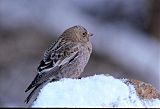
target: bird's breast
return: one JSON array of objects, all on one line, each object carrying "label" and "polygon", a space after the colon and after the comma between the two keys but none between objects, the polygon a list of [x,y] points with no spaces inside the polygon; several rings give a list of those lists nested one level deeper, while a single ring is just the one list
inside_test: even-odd
[{"label": "bird's breast", "polygon": [[79,50],[78,55],[70,64],[66,64],[63,68],[62,70],[61,68],[61,73],[63,77],[70,78],[78,78],[83,71],[89,60],[91,52],[92,49],[90,45],[89,46],[87,45],[81,45],[80,47],[79,45]]}]

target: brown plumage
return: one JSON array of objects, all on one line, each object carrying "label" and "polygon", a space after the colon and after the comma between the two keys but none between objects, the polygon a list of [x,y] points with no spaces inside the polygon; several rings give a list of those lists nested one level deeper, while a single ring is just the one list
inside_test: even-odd
[{"label": "brown plumage", "polygon": [[27,89],[24,91],[26,92],[31,89],[34,88],[27,98],[26,98],[25,102],[28,103],[31,98],[35,93],[36,91],[40,90],[43,86],[49,82],[54,81],[56,81],[62,78],[78,78],[83,71],[90,57],[90,55],[92,51],[92,47],[89,37],[93,35],[94,34],[89,33],[84,27],[77,25],[78,26],[74,26],[64,31],[62,35],[46,50],[44,54],[44,58],[42,59],[38,68],[38,73]]}]

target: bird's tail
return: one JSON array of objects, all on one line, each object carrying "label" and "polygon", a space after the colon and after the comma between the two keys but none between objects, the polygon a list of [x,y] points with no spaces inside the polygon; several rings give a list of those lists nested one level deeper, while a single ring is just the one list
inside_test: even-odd
[{"label": "bird's tail", "polygon": [[36,86],[35,87],[25,100],[24,102],[27,104],[35,93],[38,91],[40,91],[41,88],[43,83],[40,84]]}]

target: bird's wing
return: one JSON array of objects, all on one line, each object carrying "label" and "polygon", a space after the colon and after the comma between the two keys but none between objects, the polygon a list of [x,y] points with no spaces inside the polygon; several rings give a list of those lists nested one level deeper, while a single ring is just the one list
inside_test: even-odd
[{"label": "bird's wing", "polygon": [[73,59],[78,57],[78,52],[79,54],[78,49],[79,49],[77,45],[78,44],[68,42],[64,43],[61,41],[57,41],[57,43],[56,43],[52,46],[46,51],[45,51],[44,55],[44,59],[41,62],[38,68],[39,73],[36,76],[32,82],[26,90],[25,92],[26,92],[36,86],[50,79],[50,77],[53,77],[57,75],[60,68],[65,64],[70,63]]},{"label": "bird's wing", "polygon": [[77,54],[79,49],[79,45],[77,44],[76,43],[63,41],[63,39],[61,38],[52,45],[51,46],[50,48],[45,51],[43,60],[41,60],[40,64],[37,69],[39,73],[42,73],[50,70],[57,66],[59,66],[63,65],[71,59]]}]

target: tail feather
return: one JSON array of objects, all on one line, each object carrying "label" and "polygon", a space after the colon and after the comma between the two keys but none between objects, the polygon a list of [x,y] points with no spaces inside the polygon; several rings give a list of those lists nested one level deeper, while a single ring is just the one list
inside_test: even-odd
[{"label": "tail feather", "polygon": [[[54,76],[55,75],[59,72],[60,67],[58,66],[55,67],[55,68],[47,72],[41,74],[37,74],[33,81],[31,83],[25,91],[26,92],[33,88],[34,88],[30,94],[28,96],[25,101],[27,103],[28,103],[34,94],[42,88],[42,86],[46,85],[48,82],[52,81],[56,81],[60,79],[59,78]],[[50,79],[52,76],[53,78],[51,81]]]},{"label": "tail feather", "polygon": [[56,67],[47,72],[41,73],[42,74],[38,73],[34,79],[25,91],[26,92],[35,87],[39,84],[40,84],[48,80],[49,80],[50,77],[52,77],[57,74],[60,68],[58,67],[60,66],[56,66]]},{"label": "tail feather", "polygon": [[31,83],[25,91],[26,92],[33,88],[34,86],[35,88],[35,85],[36,81],[39,76],[39,74],[37,74],[33,81]]},{"label": "tail feather", "polygon": [[42,87],[39,87],[43,85],[41,84],[40,84],[36,86],[28,96],[25,100],[24,102],[27,104],[30,100],[33,95],[38,91],[40,91],[38,90]]}]

